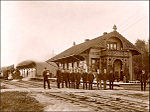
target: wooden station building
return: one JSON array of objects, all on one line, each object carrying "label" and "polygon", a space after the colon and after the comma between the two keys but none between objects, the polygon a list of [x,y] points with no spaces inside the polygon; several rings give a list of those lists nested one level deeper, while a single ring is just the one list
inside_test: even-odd
[{"label": "wooden station building", "polygon": [[113,68],[113,71],[119,73],[119,78],[120,76],[121,78],[120,73],[122,70],[124,74],[125,72],[127,75],[128,80],[134,80],[133,66],[132,62],[133,60],[133,56],[141,54],[134,45],[130,42],[118,32],[116,31],[117,29],[116,25],[113,26],[113,31],[109,33],[104,32],[104,34],[103,35],[93,39],[92,40],[86,39],[86,41],[80,44],[76,45],[74,45],[70,48],[59,54],[48,60],[46,61],[49,62],[55,62],[58,66],[64,68],[62,69],[68,68],[66,69],[79,68],[83,68],[87,70],[88,72],[88,67],[91,67],[97,70],[98,69],[103,73],[105,68],[106,72],[109,70],[109,67]]}]

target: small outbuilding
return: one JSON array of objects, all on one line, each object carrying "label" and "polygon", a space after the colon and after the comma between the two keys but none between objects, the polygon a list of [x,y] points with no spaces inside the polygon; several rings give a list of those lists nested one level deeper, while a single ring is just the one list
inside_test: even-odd
[{"label": "small outbuilding", "polygon": [[42,77],[42,74],[45,67],[50,71],[51,75],[50,77],[55,77],[56,75],[57,65],[55,63],[51,62],[50,63],[44,62],[38,62],[30,60],[26,60],[26,61],[21,62],[16,66],[17,70],[18,68],[21,74],[22,75],[20,76],[33,78],[38,77]]}]

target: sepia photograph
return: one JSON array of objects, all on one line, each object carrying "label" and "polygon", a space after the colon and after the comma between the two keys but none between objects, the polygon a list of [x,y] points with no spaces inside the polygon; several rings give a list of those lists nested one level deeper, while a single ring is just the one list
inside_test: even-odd
[{"label": "sepia photograph", "polygon": [[141,1],[91,1],[50,1],[35,0],[19,1],[7,1],[3,0],[1,3],[1,52],[0,87],[1,92],[0,97],[0,111],[3,112],[10,111],[19,112],[28,111],[33,112],[37,111],[42,112],[68,111],[111,112],[149,112],[149,59],[149,0]]}]

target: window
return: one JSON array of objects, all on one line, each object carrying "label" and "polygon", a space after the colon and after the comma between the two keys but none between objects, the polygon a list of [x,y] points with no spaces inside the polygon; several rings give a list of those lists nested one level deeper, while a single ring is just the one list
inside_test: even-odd
[{"label": "window", "polygon": [[113,44],[110,44],[110,49],[113,49]]},{"label": "window", "polygon": [[107,49],[109,49],[109,44],[107,44]]},{"label": "window", "polygon": [[92,64],[95,64],[96,60],[92,59]]},{"label": "window", "polygon": [[112,43],[108,43],[107,45],[107,49],[116,50],[117,50],[117,43],[113,42],[115,43],[110,42]]},{"label": "window", "polygon": [[117,44],[115,42],[114,47],[115,51],[117,48]]}]

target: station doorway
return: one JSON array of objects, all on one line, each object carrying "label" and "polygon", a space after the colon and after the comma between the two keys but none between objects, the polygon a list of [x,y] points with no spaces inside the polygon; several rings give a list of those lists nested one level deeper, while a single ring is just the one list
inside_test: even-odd
[{"label": "station doorway", "polygon": [[113,64],[114,73],[116,78],[118,79],[116,80],[123,81],[123,76],[122,65],[122,61],[120,59],[116,59]]}]

